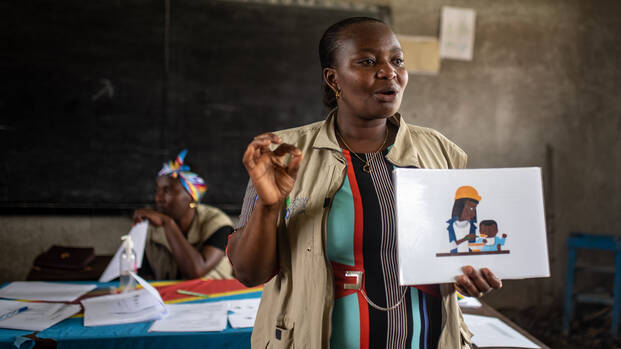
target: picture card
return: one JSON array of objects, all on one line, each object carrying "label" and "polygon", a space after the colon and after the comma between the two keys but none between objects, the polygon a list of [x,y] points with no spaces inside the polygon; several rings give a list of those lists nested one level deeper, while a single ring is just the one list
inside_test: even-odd
[{"label": "picture card", "polygon": [[400,285],[432,284],[454,282],[455,277],[463,273],[461,267],[470,265],[477,269],[487,267],[500,279],[518,279],[550,276],[548,257],[541,173],[541,168],[463,169],[456,170],[416,169],[397,168],[393,172],[395,188]]}]

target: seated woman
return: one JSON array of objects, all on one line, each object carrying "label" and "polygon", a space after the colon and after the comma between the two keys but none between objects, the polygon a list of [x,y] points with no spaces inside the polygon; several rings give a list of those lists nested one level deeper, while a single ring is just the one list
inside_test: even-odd
[{"label": "seated woman", "polygon": [[232,278],[232,268],[224,253],[229,235],[233,230],[230,218],[219,209],[199,203],[207,188],[203,179],[195,173],[191,172],[189,166],[183,164],[187,151],[183,150],[174,161],[164,164],[157,176],[155,198],[156,210],[148,208],[136,210],[133,217],[134,222],[137,223],[147,219],[149,224],[145,249],[145,257],[140,273],[143,277],[161,280],[166,279],[190,279],[204,277],[217,279]]}]

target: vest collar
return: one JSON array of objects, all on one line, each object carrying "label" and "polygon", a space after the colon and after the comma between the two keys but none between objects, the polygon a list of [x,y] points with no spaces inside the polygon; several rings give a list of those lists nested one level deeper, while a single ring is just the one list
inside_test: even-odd
[{"label": "vest collar", "polygon": [[417,150],[412,138],[412,134],[410,131],[408,126],[399,113],[397,113],[392,117],[388,121],[398,126],[398,131],[394,143],[386,157],[391,163],[399,167],[414,167],[421,168],[420,158]]},{"label": "vest collar", "polygon": [[341,153],[341,148],[336,137],[335,128],[335,124],[336,116],[338,108],[333,108],[329,113],[327,117],[321,126],[318,134],[313,144],[313,148],[322,149],[327,149],[334,150]]},{"label": "vest collar", "polygon": [[[400,167],[421,167],[418,154],[411,137],[407,124],[402,122],[401,114],[397,113],[387,120],[398,128],[394,143],[386,157],[393,164]],[[322,124],[318,134],[313,144],[313,148],[322,149],[328,149],[340,152],[342,151],[337,139],[335,131],[335,122],[338,108],[334,108],[329,113],[326,119]]]}]

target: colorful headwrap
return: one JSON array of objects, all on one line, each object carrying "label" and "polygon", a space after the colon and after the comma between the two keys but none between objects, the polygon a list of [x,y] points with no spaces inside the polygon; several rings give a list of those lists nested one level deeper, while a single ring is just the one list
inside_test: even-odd
[{"label": "colorful headwrap", "polygon": [[190,172],[190,167],[183,164],[187,151],[185,148],[179,154],[175,160],[164,163],[162,169],[159,171],[158,176],[167,175],[174,178],[178,178],[185,189],[190,195],[195,202],[199,202],[201,198],[207,190],[207,187],[203,179],[198,175],[196,173]]}]

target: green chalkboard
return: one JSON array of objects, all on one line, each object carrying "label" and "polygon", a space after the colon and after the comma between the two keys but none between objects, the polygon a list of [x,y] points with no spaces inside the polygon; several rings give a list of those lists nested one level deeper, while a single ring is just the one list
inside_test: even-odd
[{"label": "green chalkboard", "polygon": [[386,8],[349,9],[275,5],[229,1],[159,1],[137,0],[111,1],[60,1],[29,0],[0,3],[0,16],[8,31],[0,31],[0,41],[8,43],[8,50],[0,51],[0,70],[4,73],[0,88],[0,137],[2,141],[0,173],[0,208],[4,210],[48,208],[63,209],[129,209],[151,203],[155,176],[163,162],[173,158],[183,147],[189,150],[187,159],[194,170],[205,178],[209,187],[205,200],[233,212],[240,205],[248,178],[240,161],[245,145],[258,133],[301,125],[322,119],[326,111],[321,103],[320,84],[321,76],[317,53],[318,39],[330,23],[354,15],[365,15],[388,19]]}]

